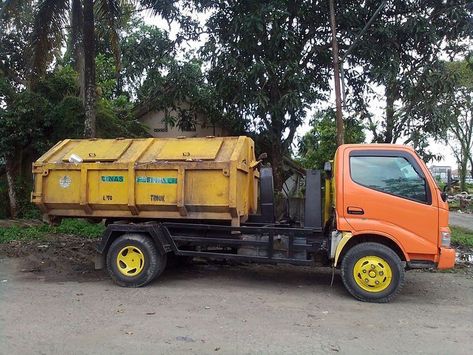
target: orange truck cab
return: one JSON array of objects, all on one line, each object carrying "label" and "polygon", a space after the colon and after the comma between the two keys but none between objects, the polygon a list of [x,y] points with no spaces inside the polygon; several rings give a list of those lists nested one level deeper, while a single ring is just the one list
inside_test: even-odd
[{"label": "orange truck cab", "polygon": [[[342,273],[352,273],[352,280],[344,281],[347,288],[360,288],[366,291],[368,296],[379,293],[385,285],[384,276],[388,274],[392,278],[403,278],[403,273],[400,269],[427,268],[449,269],[453,267],[455,262],[455,251],[450,246],[450,230],[448,226],[448,205],[445,197],[440,190],[425,164],[411,147],[399,145],[373,144],[371,145],[344,145],[338,148],[335,156],[332,187],[334,192],[335,230],[332,234],[332,245],[334,265],[342,267]],[[376,248],[381,245],[390,252],[394,252],[403,263],[398,270],[390,266]],[[377,244],[370,256],[364,249],[362,258],[353,258],[351,265],[345,265],[357,245],[371,245]],[[352,294],[359,291],[351,290]]]}]

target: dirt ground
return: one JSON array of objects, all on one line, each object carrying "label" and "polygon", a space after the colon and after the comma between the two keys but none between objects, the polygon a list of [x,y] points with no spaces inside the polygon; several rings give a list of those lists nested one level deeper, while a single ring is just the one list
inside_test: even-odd
[{"label": "dirt ground", "polygon": [[261,354],[271,353],[280,354],[330,353],[363,354],[419,353],[438,354],[470,354],[473,347],[473,269],[465,267],[452,273],[408,271],[404,290],[391,304],[369,304],[356,301],[344,290],[339,275],[335,275],[334,285],[330,287],[331,271],[327,269],[313,269],[287,266],[235,265],[198,261],[190,265],[167,270],[161,277],[146,288],[130,289],[116,287],[104,272],[94,270],[92,261],[95,241],[69,237],[55,238],[46,241],[0,244],[0,354],[50,353],[99,354],[107,353],[164,354],[172,353]]}]

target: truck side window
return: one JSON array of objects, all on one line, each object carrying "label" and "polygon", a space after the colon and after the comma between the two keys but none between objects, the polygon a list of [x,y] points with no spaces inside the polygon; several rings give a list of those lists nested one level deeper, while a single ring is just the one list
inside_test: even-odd
[{"label": "truck side window", "polygon": [[420,176],[408,160],[402,157],[390,156],[352,156],[350,159],[350,169],[352,181],[372,189],[388,193],[397,196],[425,203],[427,201],[427,191],[426,182],[424,178]]}]

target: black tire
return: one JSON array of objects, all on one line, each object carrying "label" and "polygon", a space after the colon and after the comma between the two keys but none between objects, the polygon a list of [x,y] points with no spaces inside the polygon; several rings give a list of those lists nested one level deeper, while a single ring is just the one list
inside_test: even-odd
[{"label": "black tire", "polygon": [[[356,245],[349,249],[342,259],[341,266],[341,275],[345,287],[352,296],[361,301],[367,302],[386,303],[391,301],[400,291],[404,283],[405,275],[405,270],[402,262],[398,255],[390,248],[382,244],[371,242],[364,242]],[[373,256],[383,259],[389,265],[392,276],[391,281],[385,289],[377,291],[375,288],[373,291],[368,291],[362,288],[355,279],[354,271],[356,264],[361,258]],[[365,274],[359,274],[361,280],[358,282],[363,283],[362,278]],[[367,284],[366,288],[371,287]],[[383,275],[387,272],[384,270]]]},{"label": "black tire", "polygon": [[[108,250],[106,259],[108,272],[115,283],[123,287],[140,287],[146,285],[161,274],[164,270],[166,266],[167,260],[166,254],[162,255],[158,252],[154,243],[149,236],[133,233],[123,235],[115,239]],[[118,260],[119,252],[126,257],[128,250],[132,250],[137,255],[141,254],[142,257],[138,267],[130,270],[130,275],[124,275],[126,265]]]}]

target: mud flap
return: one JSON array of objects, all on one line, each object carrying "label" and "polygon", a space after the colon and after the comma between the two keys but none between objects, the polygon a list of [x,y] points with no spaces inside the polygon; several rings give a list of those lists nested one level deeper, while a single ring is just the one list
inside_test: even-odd
[{"label": "mud flap", "polygon": [[101,254],[97,253],[96,252],[94,261],[95,265],[95,270],[101,270],[105,268],[105,256]]}]

